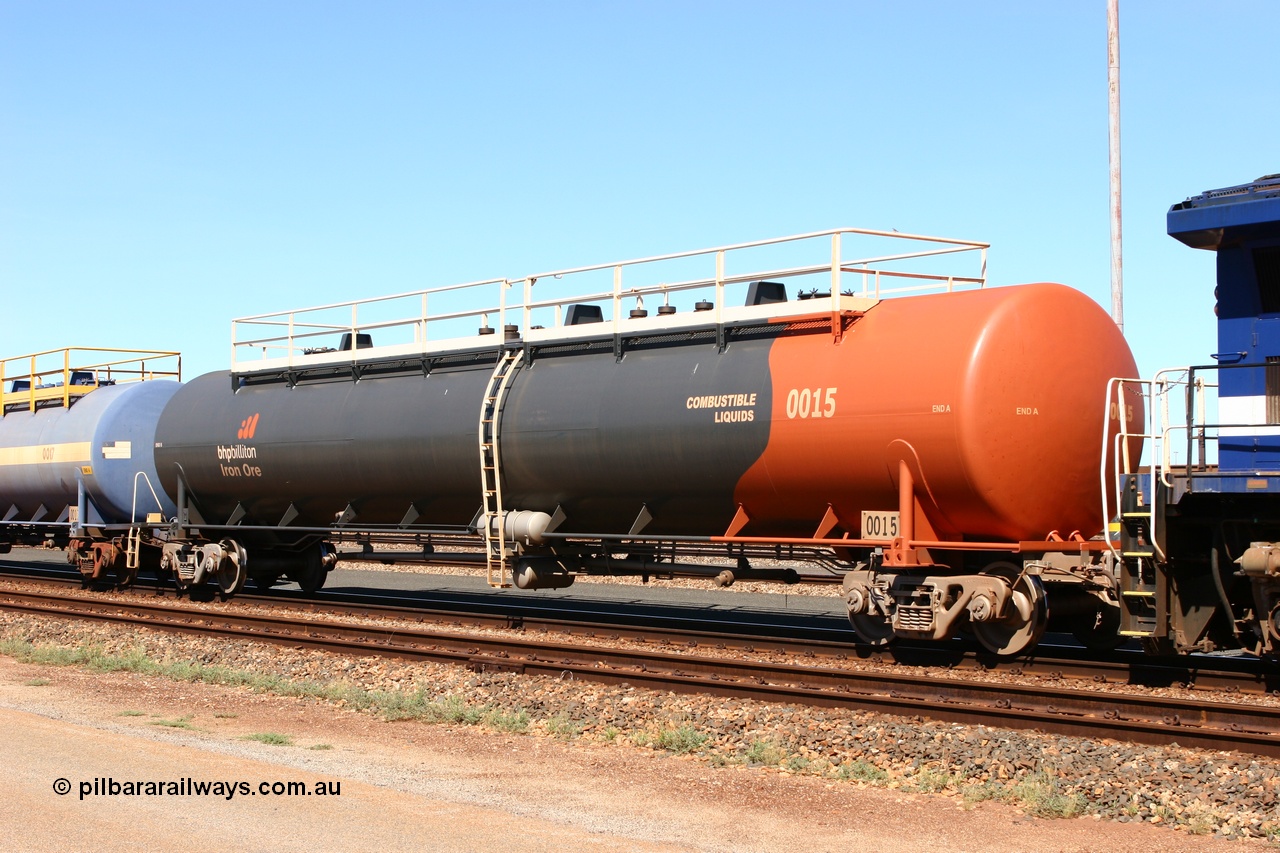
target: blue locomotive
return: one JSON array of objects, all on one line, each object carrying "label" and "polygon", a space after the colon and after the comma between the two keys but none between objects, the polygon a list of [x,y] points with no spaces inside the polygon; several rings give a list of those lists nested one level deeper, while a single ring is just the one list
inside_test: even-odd
[{"label": "blue locomotive", "polygon": [[1219,338],[1213,364],[1161,371],[1152,381],[1126,383],[1126,393],[1147,397],[1148,461],[1131,460],[1118,483],[1120,542],[1115,551],[1122,635],[1140,639],[1150,652],[1167,653],[1237,648],[1268,655],[1280,654],[1280,175],[1268,175],[1251,183],[1204,192],[1171,207],[1167,219],[1168,234],[1189,246],[1217,252],[1216,310]]}]

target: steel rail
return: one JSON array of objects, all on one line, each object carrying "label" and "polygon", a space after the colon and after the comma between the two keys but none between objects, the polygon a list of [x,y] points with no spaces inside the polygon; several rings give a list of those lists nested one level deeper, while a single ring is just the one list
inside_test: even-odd
[{"label": "steel rail", "polygon": [[500,671],[611,683],[627,682],[657,689],[922,717],[941,721],[1025,729],[1092,738],[1111,737],[1129,741],[1219,750],[1223,748],[1280,758],[1280,708],[1073,689],[772,663],[692,655],[687,646],[677,652],[625,649],[507,637],[358,624],[151,604],[147,605],[52,594],[0,591],[0,609],[35,615],[80,618],[200,635],[271,642],[356,655],[376,655],[466,665],[477,672]]},{"label": "steel rail", "polygon": [[[1005,660],[960,642],[912,645],[903,641],[886,648],[857,643],[843,622],[833,630],[814,624],[814,619],[763,623],[745,623],[740,612],[725,616],[702,610],[684,616],[663,612],[679,605],[637,605],[625,602],[580,603],[561,601],[540,603],[514,597],[509,593],[451,593],[433,596],[424,608],[409,597],[323,592],[316,599],[280,589],[267,594],[240,594],[234,600],[240,604],[287,608],[312,614],[356,616],[497,629],[515,629],[598,639],[679,644],[689,647],[797,657],[841,660],[860,659],[875,664],[1018,676],[1141,687],[1178,687],[1213,692],[1253,695],[1280,692],[1280,670],[1255,659],[1193,656],[1157,659],[1140,652],[1095,653],[1093,658],[1081,658],[1082,648],[1041,643],[1032,656]],[[0,575],[37,583],[79,587],[79,575],[66,569],[57,575],[10,574],[14,569],[0,563]]]}]

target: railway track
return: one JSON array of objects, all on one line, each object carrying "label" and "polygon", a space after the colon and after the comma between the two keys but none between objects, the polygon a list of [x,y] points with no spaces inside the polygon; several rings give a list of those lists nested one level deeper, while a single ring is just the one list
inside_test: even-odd
[{"label": "railway track", "polygon": [[528,627],[519,637],[506,632],[478,634],[405,625],[403,620],[383,625],[350,623],[286,613],[248,612],[264,609],[239,605],[213,609],[170,603],[121,602],[65,593],[2,590],[0,609],[26,614],[82,619],[230,639],[264,641],[354,655],[378,655],[467,666],[476,671],[514,672],[747,699],[878,712],[959,723],[1034,729],[1051,733],[1228,750],[1280,757],[1280,709],[1253,705],[1080,689],[1079,684],[1026,685],[1004,681],[930,677],[908,672],[865,671],[810,664],[760,662],[725,656],[696,638],[684,637],[682,642],[652,635],[647,642],[677,648],[637,649],[529,637]]},{"label": "railway track", "polygon": [[[701,610],[694,614],[675,613],[670,606],[647,606],[621,602],[543,602],[506,594],[463,593],[433,594],[428,606],[399,596],[324,592],[316,599],[286,590],[274,590],[267,594],[240,594],[234,601],[245,605],[289,608],[302,613],[408,620],[413,622],[551,633],[593,640],[615,639],[778,656],[834,660],[861,659],[879,665],[900,665],[913,668],[940,668],[982,677],[1001,673],[1045,679],[1143,687],[1191,687],[1211,692],[1259,695],[1280,692],[1280,669],[1252,658],[1200,656],[1163,659],[1125,650],[1083,658],[1080,647],[1042,642],[1034,655],[1011,660],[999,658],[965,643],[914,645],[902,641],[886,649],[857,643],[846,626],[838,629],[812,625],[812,619],[743,622],[739,613],[729,617]],[[81,576],[72,571],[0,563],[0,577],[79,589]],[[139,588],[129,593],[145,601],[163,590]]]}]

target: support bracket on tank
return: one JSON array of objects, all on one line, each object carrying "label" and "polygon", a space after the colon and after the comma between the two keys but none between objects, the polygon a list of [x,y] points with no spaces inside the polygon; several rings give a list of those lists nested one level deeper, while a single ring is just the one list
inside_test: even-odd
[{"label": "support bracket on tank", "polygon": [[277,526],[282,527],[286,527],[296,520],[300,514],[295,505],[291,502],[279,522]]},{"label": "support bracket on tank", "polygon": [[225,523],[228,526],[232,526],[237,525],[247,514],[241,502],[237,502],[236,506]]},{"label": "support bracket on tank", "polygon": [[743,506],[739,504],[737,510],[733,519],[726,530],[724,537],[729,538],[736,536],[750,521],[750,517]]},{"label": "support bracket on tank", "polygon": [[567,515],[562,506],[558,504],[551,516],[551,519],[544,532],[549,533],[553,532],[559,529],[562,524],[567,520]]},{"label": "support bracket on tank", "polygon": [[628,535],[634,536],[640,534],[643,530],[653,520],[653,516],[645,503],[641,508],[629,531]]},{"label": "support bracket on tank", "polygon": [[825,539],[829,533],[838,526],[839,520],[832,506],[828,504],[824,515],[812,538],[817,539]]},{"label": "support bracket on tank", "polygon": [[398,526],[402,528],[407,528],[421,516],[415,505],[411,503],[401,520]]}]

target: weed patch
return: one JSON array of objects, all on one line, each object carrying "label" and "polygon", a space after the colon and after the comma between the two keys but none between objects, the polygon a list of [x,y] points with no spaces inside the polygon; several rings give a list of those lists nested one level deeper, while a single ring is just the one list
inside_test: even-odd
[{"label": "weed patch", "polygon": [[926,769],[915,774],[911,779],[911,783],[915,791],[923,793],[940,793],[955,783],[956,779],[947,773],[936,770]]},{"label": "weed patch", "polygon": [[240,739],[254,741],[269,745],[278,746],[289,746],[293,745],[293,740],[291,736],[273,732],[266,732],[262,733],[256,733],[244,736]]},{"label": "weed patch", "polygon": [[687,724],[675,729],[665,729],[656,736],[653,743],[658,747],[679,754],[691,753],[700,750],[710,736],[698,731],[693,727]]},{"label": "weed patch", "polygon": [[1066,794],[1061,791],[1059,783],[1043,774],[1036,774],[1013,786],[1012,792],[1013,797],[1022,803],[1026,812],[1037,817],[1056,818],[1073,817],[1082,813],[1086,805],[1086,799],[1079,793]]},{"label": "weed patch", "polygon": [[564,715],[557,715],[546,720],[544,726],[547,733],[561,740],[569,740],[577,736],[582,728]]},{"label": "weed patch", "polygon": [[191,725],[192,715],[186,715],[173,719],[158,719],[150,722],[150,725],[191,730],[195,728]]},{"label": "weed patch", "polygon": [[762,740],[754,740],[744,754],[744,759],[748,764],[773,766],[781,762],[785,755],[784,750],[772,741]]},{"label": "weed patch", "polygon": [[852,762],[842,764],[837,772],[838,778],[869,783],[882,783],[888,780],[889,774],[884,770],[863,759],[858,759]]}]

